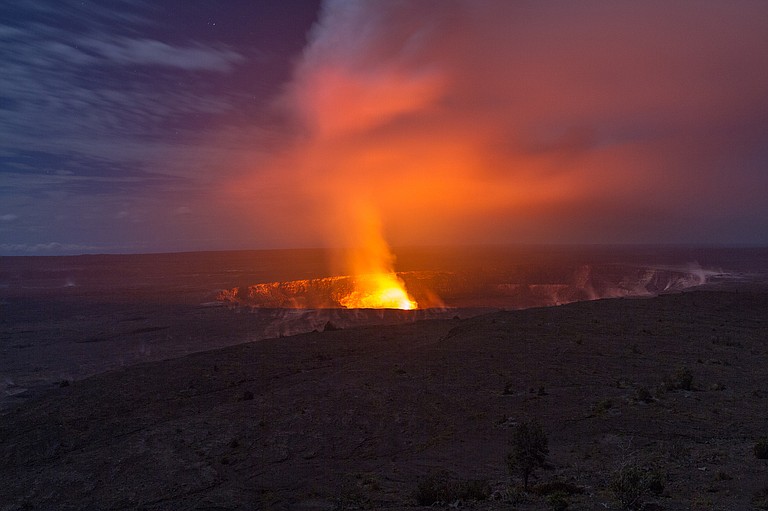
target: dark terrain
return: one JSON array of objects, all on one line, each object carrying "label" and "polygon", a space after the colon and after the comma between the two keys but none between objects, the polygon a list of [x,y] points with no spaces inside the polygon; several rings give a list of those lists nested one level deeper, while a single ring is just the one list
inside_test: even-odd
[{"label": "dark terrain", "polygon": [[[457,489],[472,479],[486,500],[472,501],[468,492],[455,491],[444,504],[479,509],[598,509],[622,509],[614,481],[623,468],[637,466],[663,483],[634,502],[648,510],[768,509],[768,461],[755,456],[755,444],[768,433],[768,297],[764,288],[726,290],[696,290],[654,298],[600,300],[546,308],[497,312],[465,319],[442,319],[384,327],[350,328],[240,344],[163,361],[141,363],[13,396],[8,382],[6,406],[0,414],[0,509],[350,509],[415,507],[428,488],[424,481],[450,480]],[[39,297],[36,307],[46,314],[59,309],[60,323],[28,317],[5,316],[3,335],[55,338],[55,332],[83,339],[94,347],[144,335],[146,346],[170,335],[215,347],[249,340],[250,316],[235,309],[163,304],[101,305],[102,309],[62,310],[75,305]],[[516,425],[531,418],[539,421],[550,440],[546,467],[535,471],[527,493],[517,475],[509,476],[505,460]]]}]

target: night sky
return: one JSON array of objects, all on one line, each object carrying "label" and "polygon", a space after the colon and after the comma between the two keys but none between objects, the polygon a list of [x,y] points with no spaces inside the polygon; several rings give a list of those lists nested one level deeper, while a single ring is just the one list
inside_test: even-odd
[{"label": "night sky", "polygon": [[18,0],[0,4],[0,255],[28,255],[310,247],[355,244],[360,236],[347,234],[363,218],[378,225],[391,244],[547,243],[643,243],[768,244],[768,1],[615,2],[508,2],[504,0],[344,1],[116,1]]}]

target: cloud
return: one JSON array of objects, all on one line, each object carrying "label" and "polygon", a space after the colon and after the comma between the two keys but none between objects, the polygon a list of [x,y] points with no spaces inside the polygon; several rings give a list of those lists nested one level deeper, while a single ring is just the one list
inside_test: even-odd
[{"label": "cloud", "polygon": [[[178,3],[114,0],[106,6],[65,0],[4,3],[0,32],[0,203],[19,218],[4,224],[4,240],[28,244],[123,238],[160,244],[170,231],[191,239],[217,239],[221,246],[302,246],[350,244],[349,219],[358,208],[376,210],[387,238],[396,243],[547,242],[768,242],[768,205],[761,194],[768,186],[768,64],[768,4],[761,1],[716,2],[501,2],[489,0],[327,1],[295,66],[291,82],[278,87],[295,47],[278,38],[256,48],[247,33],[253,27],[232,17],[229,25],[239,36],[224,40],[220,22],[214,34],[174,20]],[[115,220],[118,211],[143,212],[142,219],[157,218],[153,225]],[[269,63],[254,57],[266,47],[274,56]],[[196,3],[187,14],[210,12]],[[179,211],[194,209],[195,222]],[[279,87],[283,95],[267,109]]]},{"label": "cloud", "polygon": [[144,170],[141,162],[137,161],[116,162],[105,158],[89,157],[76,152],[63,153],[39,151],[8,150],[5,155],[0,155],[0,194],[18,194],[24,192],[31,194],[42,194],[52,192],[79,194],[117,196],[143,191],[149,189],[159,190],[182,189],[190,184],[190,179]]},{"label": "cloud", "polygon": [[19,218],[18,217],[18,216],[14,214],[2,214],[4,215],[0,215],[0,221],[5,222],[11,222]]},{"label": "cloud", "polygon": [[80,38],[77,43],[102,58],[104,63],[111,65],[132,65],[155,66],[174,68],[190,71],[205,71],[226,72],[231,71],[234,65],[242,62],[246,59],[240,54],[230,49],[206,47],[201,45],[183,47],[173,46],[164,42],[150,39],[139,39],[123,37],[107,39],[103,37]]},{"label": "cloud", "polygon": [[[245,230],[215,198],[217,183],[248,165],[258,164],[266,146],[277,147],[286,136],[274,128],[275,116],[265,110],[271,96],[277,93],[314,13],[311,2],[308,14],[300,12],[303,6],[269,6],[245,2],[224,6],[179,1],[158,3],[141,0],[111,0],[103,5],[72,0],[4,2],[0,12],[0,204],[20,217],[16,222],[3,222],[3,241],[34,246],[53,239],[63,244],[77,244],[84,240],[125,240],[127,244],[161,250],[174,249],[190,239],[184,249],[207,248],[202,240],[215,239],[225,249],[228,241],[241,248],[262,242],[258,234],[244,235]],[[213,15],[218,22],[215,27],[205,24]],[[266,33],[279,35],[273,45]],[[192,223],[185,207],[196,212]],[[121,210],[130,214],[122,219],[116,216]]]},{"label": "cloud", "polygon": [[16,244],[0,243],[0,253],[7,254],[11,254],[34,255],[42,253],[55,253],[59,254],[64,253],[76,254],[85,253],[92,253],[105,250],[105,246],[66,243],[52,242],[47,243],[25,244],[26,243]]},{"label": "cloud", "polygon": [[[9,148],[33,148],[50,151],[78,151],[85,154],[107,156],[117,160],[124,159],[156,160],[158,150],[166,155],[185,143],[198,148],[200,124],[208,118],[236,110],[236,99],[219,94],[208,83],[212,75],[225,75],[247,62],[244,55],[220,43],[167,41],[148,36],[147,21],[131,13],[134,2],[117,2],[107,14],[96,8],[81,17],[79,3],[65,2],[56,8],[59,22],[55,22],[42,6],[15,7],[23,11],[16,17],[9,15],[0,25],[0,88],[3,92],[0,104],[3,114],[0,118],[0,145]],[[199,73],[208,74],[204,80]]]},{"label": "cloud", "polygon": [[[768,210],[760,191],[768,188],[768,121],[768,53],[764,52],[768,21],[768,3],[747,1],[725,5],[719,2],[565,3],[470,1],[391,1],[349,2],[330,0],[325,6],[282,104],[290,108],[303,130],[290,150],[275,157],[271,172],[259,172],[253,183],[283,190],[293,208],[304,211],[314,228],[325,221],[326,238],[337,244],[359,201],[372,203],[383,218],[385,230],[398,242],[722,242],[761,213],[768,219]],[[751,227],[751,240],[767,242],[768,220]],[[734,224],[732,230],[723,227],[725,217]]]}]

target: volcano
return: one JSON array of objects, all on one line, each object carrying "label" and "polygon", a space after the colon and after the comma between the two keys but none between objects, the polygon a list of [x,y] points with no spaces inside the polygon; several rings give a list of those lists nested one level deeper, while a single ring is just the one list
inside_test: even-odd
[{"label": "volcano", "polygon": [[[396,274],[422,309],[488,308],[515,309],[556,305],[596,299],[654,295],[679,291],[705,283],[711,274],[698,268],[641,267],[617,264],[581,265],[569,268],[555,268],[539,267],[500,272],[490,270],[483,272],[411,271]],[[312,309],[344,309],[345,298],[354,290],[357,277],[347,276],[334,276],[322,278],[279,282],[261,283],[219,291],[217,299],[241,307],[259,308]]]}]

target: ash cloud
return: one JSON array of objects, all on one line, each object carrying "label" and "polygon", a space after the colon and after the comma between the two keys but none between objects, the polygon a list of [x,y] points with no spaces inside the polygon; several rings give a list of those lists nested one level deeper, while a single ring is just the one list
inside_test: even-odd
[{"label": "ash cloud", "polygon": [[324,229],[331,244],[349,242],[342,236],[350,202],[362,201],[378,210],[388,237],[396,243],[537,242],[633,242],[768,243],[768,207],[760,195],[768,186],[765,169],[768,164],[768,3],[744,1],[726,5],[720,2],[562,3],[471,1],[389,1],[347,2],[328,0],[280,105],[292,113],[302,131],[288,150],[275,157],[272,171],[259,173],[258,184],[281,189],[294,219],[309,219],[305,226],[286,220],[287,229]]}]

